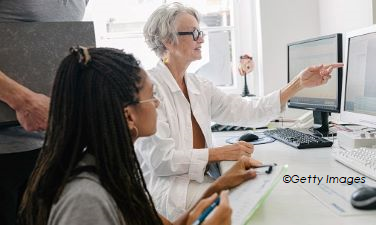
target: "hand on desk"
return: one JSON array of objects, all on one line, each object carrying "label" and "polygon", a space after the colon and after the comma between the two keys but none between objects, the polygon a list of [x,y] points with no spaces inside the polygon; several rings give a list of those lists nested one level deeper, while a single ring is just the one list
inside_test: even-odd
[{"label": "hand on desk", "polygon": [[[242,156],[229,170],[212,183],[210,187],[206,190],[201,199],[196,205],[189,213],[189,215],[185,214],[179,221],[180,223],[175,224],[181,224],[188,220],[188,224],[198,217],[199,213],[198,211],[202,211],[202,208],[207,205],[214,201],[216,195],[213,195],[213,193],[218,193],[224,190],[227,190],[235,187],[246,181],[256,177],[256,172],[250,169],[256,167],[263,165],[258,161],[246,156]],[[221,220],[214,220],[214,215],[212,220],[204,221],[208,222],[211,221],[214,223],[207,223],[210,224],[231,224],[231,210],[230,208],[226,208],[228,203],[227,192],[221,194],[221,202],[219,206],[221,206],[223,199],[225,199],[225,205],[222,205],[223,208],[215,213],[221,214],[230,220],[226,220],[218,215],[215,217],[222,218]],[[207,199],[210,203],[204,203]],[[230,214],[226,216],[226,212]],[[222,223],[218,223],[218,221],[222,221]]]},{"label": "hand on desk", "polygon": [[256,160],[246,156],[242,156],[229,170],[212,183],[212,185],[207,189],[203,195],[203,198],[210,196],[214,193],[217,193],[221,191],[233,188],[241,184],[246,181],[256,177],[256,171],[250,169],[263,165],[262,163]]},{"label": "hand on desk", "polygon": [[[208,217],[203,221],[202,225],[216,225],[218,224],[229,225],[231,224],[231,220],[232,210],[229,204],[228,193],[228,191],[222,191],[220,195],[220,202],[218,206],[210,213],[209,217]],[[217,192],[209,197],[202,200],[189,212],[188,219],[186,224],[189,225],[193,224],[194,221],[200,216],[203,211],[207,208],[214,202],[218,195]]]},{"label": "hand on desk", "polygon": [[230,189],[235,187],[248,180],[256,177],[256,173],[252,168],[263,165],[262,164],[262,163],[256,160],[249,157],[243,156],[240,160],[235,163],[230,169],[215,181],[220,188],[221,186],[221,190]]},{"label": "hand on desk", "polygon": [[237,142],[237,143],[220,147],[212,148],[209,149],[209,162],[228,161],[232,161],[239,160],[244,156],[251,157],[252,154],[254,150],[254,146],[252,144],[242,141]]}]

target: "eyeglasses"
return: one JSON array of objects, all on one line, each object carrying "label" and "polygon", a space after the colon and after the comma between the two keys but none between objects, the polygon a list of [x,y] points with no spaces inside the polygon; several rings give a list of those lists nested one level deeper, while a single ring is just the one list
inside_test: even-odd
[{"label": "eyeglasses", "polygon": [[151,97],[153,98],[137,101],[133,101],[126,104],[123,106],[126,107],[131,105],[135,105],[139,104],[152,102],[156,105],[159,105],[160,103],[159,99],[158,99],[154,97]]},{"label": "eyeglasses", "polygon": [[192,32],[177,32],[178,35],[192,35],[194,41],[197,41],[199,38],[203,38],[204,36],[204,35],[203,31],[198,30],[200,29],[195,28]]},{"label": "eyeglasses", "polygon": [[124,107],[126,107],[130,105],[134,105],[139,104],[153,102],[157,107],[160,103],[160,100],[154,96],[156,96],[156,92],[154,84],[153,86],[153,97],[148,99],[136,101],[133,101],[126,104],[125,105]]},{"label": "eyeglasses", "polygon": [[154,97],[152,97],[152,98],[144,100],[141,100],[135,103],[139,104],[151,102],[155,102],[153,103],[158,104],[160,103],[159,99],[158,99]]}]

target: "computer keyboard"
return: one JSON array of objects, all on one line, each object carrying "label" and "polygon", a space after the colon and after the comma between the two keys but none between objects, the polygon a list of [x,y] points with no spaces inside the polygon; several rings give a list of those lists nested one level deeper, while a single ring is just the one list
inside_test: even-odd
[{"label": "computer keyboard", "polygon": [[333,143],[333,142],[323,138],[312,135],[302,132],[288,128],[278,128],[274,130],[268,130],[264,131],[264,134],[293,147],[300,149],[310,148],[331,147]]},{"label": "computer keyboard", "polygon": [[375,180],[376,180],[376,148],[359,148],[347,150],[340,148],[335,148],[332,152],[333,157],[338,161],[352,169],[366,176]]}]

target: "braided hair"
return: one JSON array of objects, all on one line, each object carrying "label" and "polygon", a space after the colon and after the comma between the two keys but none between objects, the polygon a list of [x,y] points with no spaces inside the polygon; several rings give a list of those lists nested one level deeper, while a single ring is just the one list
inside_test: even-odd
[{"label": "braided hair", "polygon": [[126,224],[162,224],[146,186],[135,152],[130,132],[123,111],[124,105],[138,100],[138,93],[142,86],[143,79],[138,61],[131,55],[115,49],[105,48],[97,48],[85,49],[80,47],[71,49],[71,54],[64,58],[59,68],[54,82],[51,100],[49,118],[44,145],[38,159],[22,201],[19,213],[19,223],[27,225],[43,225],[47,224],[50,211],[53,204],[57,202],[66,183],[70,180],[79,161],[83,158],[84,150],[94,155],[96,161],[95,170],[102,185],[113,198]]}]

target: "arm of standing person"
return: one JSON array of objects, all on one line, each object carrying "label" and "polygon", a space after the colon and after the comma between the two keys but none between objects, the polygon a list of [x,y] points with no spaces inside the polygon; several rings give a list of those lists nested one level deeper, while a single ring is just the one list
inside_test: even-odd
[{"label": "arm of standing person", "polygon": [[0,100],[7,104],[16,111],[17,118],[23,128],[28,131],[45,130],[47,125],[50,98],[42,94],[39,94],[32,91],[6,76],[1,70],[0,73]]}]

